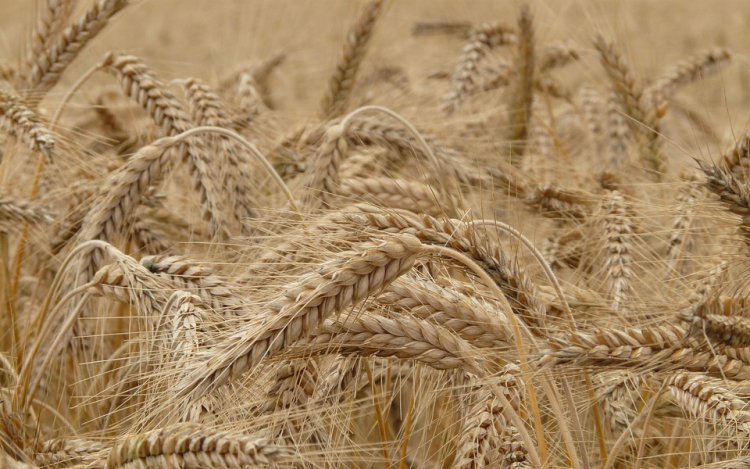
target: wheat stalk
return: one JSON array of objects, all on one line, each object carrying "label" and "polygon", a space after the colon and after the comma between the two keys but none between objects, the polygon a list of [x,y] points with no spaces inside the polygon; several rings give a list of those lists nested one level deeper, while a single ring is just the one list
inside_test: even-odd
[{"label": "wheat stalk", "polygon": [[[514,80],[515,86],[513,91],[510,95],[510,101],[508,105],[508,123],[509,127],[506,139],[510,144],[510,150],[513,157],[521,157],[526,151],[526,139],[528,135],[528,128],[533,114],[533,90],[535,79],[535,53],[533,27],[533,18],[529,7],[525,3],[522,7],[518,25],[518,49],[516,59],[514,64],[515,74]],[[515,158],[510,161],[515,163]]]}]

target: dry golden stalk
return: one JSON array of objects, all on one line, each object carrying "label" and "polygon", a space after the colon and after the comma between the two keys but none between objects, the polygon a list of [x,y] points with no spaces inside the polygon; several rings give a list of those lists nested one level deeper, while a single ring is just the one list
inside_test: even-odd
[{"label": "dry golden stalk", "polygon": [[388,308],[393,311],[435,323],[453,332],[473,346],[484,348],[507,347],[512,341],[512,335],[505,316],[496,312],[492,306],[480,303],[472,297],[450,288],[438,286],[433,282],[402,277],[394,282],[375,300],[377,304]]},{"label": "dry golden stalk", "polygon": [[404,209],[417,213],[426,213],[434,216],[445,212],[439,194],[432,186],[406,180],[386,177],[351,179],[342,180],[338,193],[342,197],[352,201],[369,203],[385,207]]},{"label": "dry golden stalk", "polygon": [[553,69],[563,67],[571,62],[576,61],[580,59],[579,47],[574,43],[565,41],[561,41],[550,45],[542,49],[539,60],[538,71],[541,75]]},{"label": "dry golden stalk", "polygon": [[182,424],[177,426],[155,430],[125,438],[112,449],[107,460],[106,469],[133,469],[145,467],[159,467],[165,469],[176,469],[233,468],[243,466],[266,465],[288,460],[294,453],[288,448],[275,445],[269,441],[234,431],[220,431],[195,424]]},{"label": "dry golden stalk", "polygon": [[404,360],[416,360],[437,369],[454,369],[459,368],[475,375],[481,371],[476,367],[475,353],[473,347],[467,342],[441,327],[433,325],[425,321],[401,315],[388,318],[375,314],[364,313],[336,319],[328,319],[311,332],[307,338],[300,340],[290,348],[290,353],[308,354],[313,353],[337,353],[345,355],[391,357],[397,357]]},{"label": "dry golden stalk", "polygon": [[66,467],[79,464],[92,468],[103,468],[105,462],[102,458],[108,448],[100,442],[88,440],[74,439],[55,439],[44,442],[42,449],[34,454],[34,463],[39,466],[44,467]]},{"label": "dry golden stalk", "polygon": [[419,21],[414,23],[411,30],[413,36],[417,36],[439,34],[456,35],[462,37],[468,38],[472,31],[473,27],[471,22],[443,20],[436,21]]},{"label": "dry golden stalk", "polygon": [[461,57],[452,77],[448,90],[441,100],[441,109],[445,114],[449,115],[456,111],[461,102],[477,88],[481,88],[480,83],[481,78],[479,70],[479,64],[489,52],[493,48],[516,42],[515,32],[507,26],[496,23],[486,23],[474,29],[462,53]]},{"label": "dry golden stalk", "polygon": [[404,235],[391,238],[379,244],[369,243],[362,245],[355,251],[348,251],[337,254],[332,260],[324,263],[315,271],[290,284],[283,294],[266,307],[265,311],[234,334],[220,342],[207,356],[206,360],[191,365],[178,392],[180,396],[192,394],[197,398],[253,369],[266,357],[275,355],[307,334],[335,312],[342,312],[368,297],[381,291],[397,278],[411,269],[418,256],[424,252],[423,244],[413,236]]},{"label": "dry golden stalk", "polygon": [[[253,176],[250,170],[251,164],[245,149],[234,140],[224,136],[218,136],[220,158],[226,158],[229,167],[222,170],[224,183],[223,187],[229,191],[227,198],[230,204],[234,205],[233,209],[237,220],[241,222],[246,219],[259,217],[256,209],[258,205],[252,194],[252,188]],[[227,128],[232,128],[232,122],[219,97],[208,85],[195,78],[189,78],[184,82],[193,120],[198,126],[213,126]]]},{"label": "dry golden stalk", "polygon": [[509,259],[500,246],[487,237],[479,235],[473,227],[454,220],[446,219],[441,220],[425,215],[388,213],[376,208],[361,205],[362,213],[343,213],[333,219],[335,224],[343,226],[350,224],[363,228],[368,228],[391,233],[401,233],[414,235],[427,244],[446,246],[468,255],[487,271],[496,283],[506,294],[514,310],[529,326],[533,332],[541,334],[545,327],[546,309],[534,284],[516,262]]},{"label": "dry golden stalk", "polygon": [[703,419],[715,424],[719,424],[732,434],[741,434],[745,436],[750,433],[750,412],[747,411],[748,403],[724,387],[725,380],[714,379],[704,375],[680,373],[667,378],[669,389],[677,405],[692,418]]},{"label": "dry golden stalk", "polygon": [[313,157],[313,161],[308,172],[301,203],[306,210],[314,210],[320,207],[327,209],[331,207],[333,196],[339,192],[339,167],[346,155],[348,148],[347,139],[343,136],[346,130],[343,125],[337,124],[330,127],[325,133],[321,144]]},{"label": "dry golden stalk", "polygon": [[367,46],[373,33],[374,28],[382,9],[384,0],[370,0],[365,8],[349,31],[344,46],[333,73],[328,82],[324,98],[321,107],[323,117],[329,119],[341,115],[354,86],[357,72],[366,52]]},{"label": "dry golden stalk", "polygon": [[555,218],[562,218],[585,219],[590,215],[592,205],[596,197],[592,194],[586,192],[582,190],[562,188],[551,185],[536,186],[525,201],[534,208],[538,207],[545,216],[549,216]]},{"label": "dry golden stalk", "polygon": [[710,191],[719,196],[720,201],[724,204],[727,210],[742,217],[739,227],[739,231],[746,243],[750,243],[750,194],[744,184],[739,181],[730,173],[713,164],[701,161],[698,162],[706,177],[705,185]]},{"label": "dry golden stalk", "polygon": [[227,281],[215,274],[213,270],[204,263],[200,263],[180,256],[148,256],[141,259],[141,264],[153,273],[174,285],[174,289],[187,291],[196,294],[209,307],[214,311],[225,316],[233,316],[246,314],[242,299],[238,293],[229,286]]},{"label": "dry golden stalk", "polygon": [[599,256],[601,260],[600,272],[604,275],[612,301],[612,307],[618,311],[632,292],[631,280],[635,277],[632,267],[633,259],[633,239],[635,235],[632,210],[619,192],[615,191],[605,195],[601,208],[601,238],[603,242],[602,251]]},{"label": "dry golden stalk", "polygon": [[747,181],[750,170],[750,132],[745,132],[737,141],[730,151],[723,155],[720,163],[722,168],[736,178],[737,181],[742,182]]},{"label": "dry golden stalk", "polygon": [[9,91],[0,89],[0,128],[6,133],[19,139],[33,151],[37,151],[42,153],[49,157],[55,145],[55,140],[53,135],[41,121],[35,112],[23,104],[22,99]]},{"label": "dry golden stalk", "polygon": [[67,67],[77,56],[80,52],[107,24],[114,15],[128,5],[129,0],[98,0],[87,12],[74,23],[65,28],[58,39],[53,43],[41,54],[35,57],[25,80],[25,88],[36,93],[35,99],[39,99],[45,93],[57,84],[61,75]]},{"label": "dry golden stalk", "polygon": [[514,79],[515,88],[510,94],[510,101],[508,105],[508,122],[509,128],[506,138],[510,145],[511,156],[516,158],[522,156],[526,151],[526,141],[528,134],[528,128],[532,117],[533,91],[535,80],[534,74],[535,68],[534,38],[533,29],[533,18],[529,7],[525,3],[521,9],[518,27],[519,31],[518,50],[514,67],[516,75]]},{"label": "dry golden stalk", "polygon": [[731,52],[723,47],[702,52],[688,59],[679,62],[668,69],[645,90],[645,94],[659,116],[663,115],[669,100],[679,87],[688,84],[717,71],[731,60]]},{"label": "dry golden stalk", "polygon": [[[160,81],[153,71],[136,57],[118,54],[108,54],[106,60],[108,69],[117,76],[124,92],[132,99],[139,103],[151,116],[154,121],[167,136],[175,136],[194,127],[194,124],[181,103]],[[202,139],[197,136],[178,144],[176,149],[179,159],[186,163],[193,180],[193,185],[200,198],[202,213],[205,220],[210,221],[215,234],[222,236],[228,236],[227,228],[222,206],[222,197],[216,186],[216,179],[213,169],[214,164],[209,158],[208,152]]]}]

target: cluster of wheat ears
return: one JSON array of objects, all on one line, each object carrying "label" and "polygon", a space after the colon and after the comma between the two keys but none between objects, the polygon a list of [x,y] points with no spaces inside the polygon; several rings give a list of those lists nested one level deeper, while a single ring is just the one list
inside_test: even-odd
[{"label": "cluster of wheat ears", "polygon": [[[514,23],[420,22],[412,30],[419,41],[450,40],[457,45],[451,68],[423,71],[436,93],[415,99],[402,69],[364,66],[368,42],[378,31],[384,0],[368,0],[350,29],[316,114],[293,126],[274,116],[273,76],[287,57],[280,52],[211,84],[195,78],[166,81],[137,56],[108,52],[57,99],[45,99],[80,53],[128,4],[128,0],[97,0],[87,10],[72,0],[45,0],[24,57],[0,69],[0,129],[3,179],[21,181],[0,194],[0,468],[229,468],[249,466],[435,468],[750,468],[750,303],[744,262],[750,242],[750,133],[732,138],[719,158],[680,158],[680,136],[712,142],[698,111],[674,99],[683,86],[719,71],[732,60],[728,49],[711,49],[670,67],[650,81],[635,73],[617,42],[599,32],[586,44],[536,41],[532,9],[522,6]],[[559,76],[586,55],[604,71],[600,82],[568,84]],[[431,136],[418,119],[401,117],[412,108],[446,124]],[[93,96],[90,107],[67,106],[81,89]],[[110,76],[110,84],[92,90],[92,76]]]}]

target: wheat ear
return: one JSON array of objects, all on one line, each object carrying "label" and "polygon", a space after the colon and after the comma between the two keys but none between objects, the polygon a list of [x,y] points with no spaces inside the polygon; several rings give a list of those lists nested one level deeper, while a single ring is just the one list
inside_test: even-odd
[{"label": "wheat ear", "polygon": [[289,285],[284,294],[267,306],[267,310],[259,318],[265,323],[260,327],[244,328],[222,342],[191,369],[178,392],[178,397],[193,393],[197,398],[256,367],[264,357],[274,355],[303,337],[320,324],[331,314],[345,309],[380,291],[397,278],[411,269],[419,254],[424,253],[424,247],[415,237],[406,235],[395,237],[379,244],[365,244],[357,251],[340,253],[332,260],[321,265],[318,270]]},{"label": "wheat ear", "polygon": [[71,14],[76,2],[73,0],[47,0],[39,13],[39,18],[35,27],[31,34],[31,38],[27,46],[26,58],[21,67],[22,74],[28,72],[33,65],[36,58],[41,56],[52,44],[59,34],[65,25]]},{"label": "wheat ear", "polygon": [[644,91],[646,98],[656,110],[657,115],[663,115],[668,101],[678,88],[715,72],[730,61],[732,56],[729,50],[722,48],[718,48],[699,53],[695,56],[680,62],[669,68]]},{"label": "wheat ear", "polygon": [[746,131],[735,143],[730,150],[724,153],[721,158],[720,167],[733,175],[738,181],[742,182],[746,181],[750,172],[750,131]]},{"label": "wheat ear", "polygon": [[326,118],[336,117],[341,114],[354,86],[357,72],[366,52],[367,46],[372,36],[374,28],[383,8],[384,0],[370,0],[348,33],[344,46],[333,73],[328,82],[325,95],[321,106],[322,116]]},{"label": "wheat ear", "polygon": [[512,340],[509,324],[504,316],[491,311],[491,306],[482,304],[473,298],[454,289],[438,286],[433,282],[402,277],[394,282],[380,295],[376,298],[376,303],[397,312],[435,323],[453,332],[475,347],[494,347],[507,346]]},{"label": "wheat ear", "polygon": [[101,455],[106,453],[107,448],[103,443],[96,441],[77,439],[66,439],[54,439],[46,441],[42,444],[41,450],[34,454],[34,463],[39,466],[53,466],[88,465],[89,467],[100,468],[104,468],[104,462]]},{"label": "wheat ear", "polygon": [[290,353],[313,354],[338,353],[344,355],[389,357],[393,356],[406,360],[417,360],[437,369],[462,369],[474,375],[482,375],[482,370],[478,368],[473,347],[467,342],[443,328],[424,321],[405,316],[387,318],[376,314],[362,314],[360,315],[326,320],[310,333],[308,337],[297,342],[290,349]]},{"label": "wheat ear", "polygon": [[636,78],[624,57],[615,43],[604,38],[601,34],[597,34],[594,39],[594,44],[598,52],[603,66],[612,84],[615,94],[627,117],[626,121],[637,141],[644,150],[643,157],[651,170],[658,176],[665,170],[659,148],[659,124],[656,111],[646,101],[642,84]]},{"label": "wheat ear", "polygon": [[59,38],[53,43],[41,54],[35,57],[25,81],[26,88],[42,95],[56,85],[64,71],[80,52],[107,24],[111,18],[129,4],[129,0],[99,0],[81,17],[63,30]]},{"label": "wheat ear", "polygon": [[49,158],[55,145],[55,139],[50,131],[42,122],[35,112],[25,105],[21,98],[11,92],[0,89],[0,127],[6,133],[14,136],[19,139],[28,147],[33,151],[38,151]]},{"label": "wheat ear", "polygon": [[750,412],[747,411],[748,403],[723,386],[725,381],[698,374],[679,373],[667,379],[668,387],[675,401],[681,409],[693,418],[704,419],[716,424],[721,424],[732,434],[740,433],[746,436],[750,433]]},{"label": "wheat ear", "polygon": [[481,87],[479,66],[481,62],[491,49],[503,45],[516,42],[516,34],[510,27],[496,23],[487,23],[475,28],[472,32],[459,60],[451,79],[448,91],[444,94],[441,100],[441,108],[444,113],[449,115],[456,111],[458,107],[465,98],[471,94],[474,89]]},{"label": "wheat ear", "polygon": [[[253,177],[247,151],[234,140],[220,135],[218,148],[222,157],[226,159],[229,166],[223,172],[225,188],[229,190],[229,202],[234,205],[235,216],[240,221],[250,218],[258,218],[257,208],[258,204],[252,194],[252,185]],[[227,128],[232,128],[232,122],[220,99],[210,86],[195,78],[189,78],[184,82],[193,120],[198,126],[211,126]]]},{"label": "wheat ear", "polygon": [[624,198],[618,191],[606,195],[601,208],[601,234],[603,242],[601,258],[602,264],[601,268],[606,280],[612,300],[612,306],[617,312],[632,292],[632,280],[635,276],[632,268],[633,258],[633,251],[632,247],[635,234],[631,210]]},{"label": "wheat ear", "polygon": [[141,258],[141,264],[151,272],[172,283],[176,289],[187,291],[199,296],[201,300],[213,310],[226,316],[242,315],[246,312],[241,297],[237,291],[233,290],[227,281],[218,275],[208,266],[181,256],[173,256],[158,255]]},{"label": "wheat ear", "polygon": [[269,441],[234,431],[221,431],[193,424],[184,424],[156,430],[125,438],[112,449],[107,459],[106,469],[133,469],[147,467],[158,467],[166,469],[176,469],[231,468],[243,466],[265,465],[288,460],[294,453],[288,448],[275,445]]},{"label": "wheat ear", "polygon": [[[118,54],[106,59],[108,69],[117,77],[124,92],[143,107],[167,136],[175,136],[196,127],[181,103],[158,78],[154,72],[136,57]],[[210,221],[214,233],[224,237],[229,234],[223,208],[223,200],[218,190],[214,169],[215,164],[210,160],[206,146],[201,138],[193,138],[180,143],[176,149],[180,160],[186,163],[193,181],[193,186],[200,198],[202,215],[205,220]]]},{"label": "wheat ear", "polygon": [[700,167],[706,176],[705,184],[708,190],[719,196],[720,200],[727,210],[741,217],[741,221],[739,225],[739,231],[747,245],[750,244],[750,194],[745,185],[739,181],[730,173],[713,164],[701,161],[697,161]]}]

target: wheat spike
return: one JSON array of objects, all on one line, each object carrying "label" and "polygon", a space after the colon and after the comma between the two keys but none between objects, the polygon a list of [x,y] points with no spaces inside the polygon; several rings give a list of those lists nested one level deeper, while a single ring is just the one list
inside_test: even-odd
[{"label": "wheat spike", "polygon": [[260,324],[256,321],[222,342],[201,362],[195,363],[178,393],[184,395],[192,392],[198,397],[252,369],[265,357],[276,354],[306,335],[332,313],[342,311],[370,296],[379,292],[394,280],[411,269],[417,257],[424,249],[416,238],[407,235],[395,237],[383,243],[362,245],[357,251],[340,253],[332,260],[321,265],[317,271],[306,275],[288,286],[285,293],[267,306],[267,310],[259,318]]},{"label": "wheat spike", "polygon": [[231,431],[219,431],[194,424],[184,424],[177,426],[156,430],[125,438],[112,449],[107,460],[106,469],[133,469],[143,467],[161,467],[167,469],[200,469],[208,467],[219,468],[230,468],[249,465],[272,464],[289,458],[294,454],[290,449],[273,444],[267,440]]},{"label": "wheat spike", "polygon": [[[136,57],[119,54],[108,54],[105,60],[108,70],[116,75],[124,92],[143,107],[167,136],[175,136],[194,127],[193,122],[178,99],[169,91],[152,71]],[[228,236],[221,195],[218,190],[214,173],[214,164],[209,158],[208,152],[202,139],[196,136],[178,144],[176,149],[179,159],[186,163],[192,177],[194,189],[199,194],[203,218],[210,222],[215,233],[221,236]]]},{"label": "wheat spike", "polygon": [[496,23],[485,23],[473,29],[468,41],[462,52],[461,58],[452,76],[448,90],[441,100],[441,109],[447,116],[456,111],[461,102],[477,88],[481,88],[479,66],[481,62],[491,49],[507,44],[515,43],[516,39],[516,34],[510,27]]},{"label": "wheat spike", "polygon": [[98,0],[83,16],[63,30],[59,38],[55,41],[41,54],[35,57],[25,81],[26,88],[36,93],[36,100],[56,85],[65,69],[77,57],[80,52],[107,24],[111,18],[129,4],[129,0]]},{"label": "wheat spike", "polygon": [[344,47],[338,60],[334,72],[328,82],[325,95],[321,106],[323,118],[330,118],[339,116],[345,107],[354,85],[359,67],[365,55],[367,47],[384,4],[384,0],[370,0],[356,21],[348,32]]},{"label": "wheat spike", "polygon": [[31,150],[40,152],[50,157],[55,145],[55,139],[50,131],[46,127],[36,113],[24,104],[21,98],[11,92],[0,89],[0,127],[6,133],[14,136],[24,142]]}]

